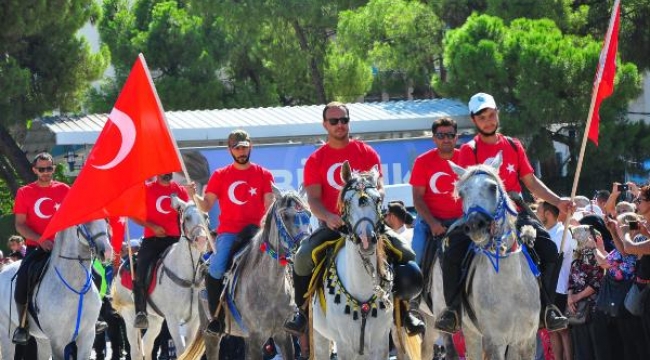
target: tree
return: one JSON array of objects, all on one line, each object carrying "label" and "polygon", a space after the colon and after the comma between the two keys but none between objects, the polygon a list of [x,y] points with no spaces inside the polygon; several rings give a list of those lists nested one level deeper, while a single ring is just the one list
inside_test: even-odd
[{"label": "tree", "polygon": [[[552,158],[553,153],[552,139],[570,146],[573,159],[570,165],[575,168],[580,136],[571,138],[556,130],[561,127],[583,134],[592,90],[592,85],[602,43],[588,36],[584,37],[563,34],[553,22],[547,19],[538,20],[516,19],[507,27],[500,18],[484,15],[472,15],[462,27],[449,32],[445,40],[445,61],[448,71],[447,81],[443,82],[438,78],[433,79],[434,88],[445,96],[467,99],[476,92],[483,91],[493,94],[500,107],[500,116],[504,133],[522,137],[528,145],[529,156],[533,159],[542,160]],[[630,63],[619,63],[614,94],[604,102],[600,112],[602,126],[606,129],[609,123],[623,123],[628,102],[638,96],[640,89],[640,79],[636,66]],[[614,148],[606,153],[601,145],[599,159],[618,156],[623,149]]]},{"label": "tree", "polygon": [[[404,0],[372,0],[361,8],[340,12],[336,41],[331,42],[326,63],[328,63],[326,77],[333,86],[328,86],[327,91],[330,96],[350,101],[364,95],[369,87],[368,79],[381,91],[385,91],[391,81],[396,81],[401,93],[407,95],[410,88],[428,88],[428,83],[435,70],[436,64],[440,64],[443,25],[433,11],[422,3]],[[374,79],[369,77],[371,66],[374,71]]]},{"label": "tree", "polygon": [[20,184],[35,179],[28,160],[9,130],[12,124],[24,129],[30,119],[56,109],[62,112],[74,112],[80,110],[80,101],[90,82],[100,77],[108,64],[109,56],[107,49],[102,49],[101,53],[93,54],[84,38],[77,36],[77,31],[87,22],[100,16],[100,10],[93,0],[70,1],[60,0],[29,2],[14,0],[7,0],[0,8],[0,16],[3,20],[0,26],[0,52],[3,56],[0,65],[0,145],[0,178],[5,181],[11,192],[15,194]]}]

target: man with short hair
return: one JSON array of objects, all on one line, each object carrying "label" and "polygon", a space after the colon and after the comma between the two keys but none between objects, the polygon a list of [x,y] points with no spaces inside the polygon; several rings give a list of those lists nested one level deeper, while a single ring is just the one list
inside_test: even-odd
[{"label": "man with short hair", "polygon": [[20,319],[25,319],[25,323],[19,325],[14,332],[12,342],[21,345],[26,345],[29,339],[29,334],[26,314],[28,298],[30,290],[28,286],[28,271],[31,264],[45,259],[49,256],[54,244],[54,238],[44,239],[39,243],[39,239],[70,189],[68,185],[53,179],[55,169],[52,157],[49,153],[44,152],[36,155],[32,163],[32,171],[37,177],[36,181],[22,187],[17,192],[14,204],[15,224],[16,231],[26,239],[26,256],[18,269],[14,297]]},{"label": "man with short hair", "polygon": [[[379,156],[374,149],[362,141],[350,138],[350,117],[349,110],[345,104],[338,102],[330,102],[323,110],[323,127],[327,132],[327,142],[313,153],[306,161],[304,175],[304,185],[312,213],[319,219],[320,227],[308,238],[302,241],[294,259],[294,300],[299,310],[292,319],[288,319],[284,325],[285,330],[300,337],[307,326],[307,317],[303,308],[313,269],[315,265],[312,258],[312,251],[326,241],[335,240],[341,237],[339,230],[345,224],[337,205],[338,196],[343,186],[340,182],[338,174],[343,163],[347,160],[354,171],[370,171],[375,165],[380,171],[377,188],[383,197],[384,192],[381,174]],[[405,263],[413,259],[414,253],[397,234],[388,237],[392,243],[402,254],[402,262]],[[424,333],[424,324],[411,314],[406,314],[404,325],[410,333]]]},{"label": "man with short hair", "polygon": [[[272,186],[274,179],[270,171],[261,166],[251,162],[252,142],[248,133],[243,130],[234,130],[228,135],[228,147],[234,163],[218,169],[212,174],[209,180],[203,198],[196,193],[196,183],[188,185],[188,190],[201,211],[208,212],[217,201],[220,211],[216,242],[216,251],[211,255],[209,271],[206,275],[206,286],[210,313],[213,317],[219,305],[219,299],[223,289],[224,276],[231,255],[231,249],[238,238],[238,234],[251,226],[259,227],[264,214],[274,201]],[[217,317],[212,319],[205,330],[207,334],[216,335],[223,333],[225,329],[225,320],[224,311],[220,311]]]},{"label": "man with short hair", "polygon": [[147,214],[146,221],[132,219],[139,225],[144,227],[144,236],[137,257],[136,278],[133,284],[133,290],[136,315],[134,322],[134,327],[140,329],[148,329],[147,308],[147,292],[152,266],[155,262],[168,248],[179,240],[181,233],[177,210],[171,207],[171,197],[175,196],[184,201],[189,201],[189,197],[185,188],[181,186],[172,179],[172,173],[159,174],[155,180],[146,184],[146,206]]},{"label": "man with short hair", "polygon": [[[459,165],[465,167],[483,163],[501,153],[503,161],[498,173],[507,191],[520,194],[521,190],[520,180],[536,196],[556,206],[563,212],[570,213],[574,206],[569,198],[561,198],[536,177],[524,149],[519,140],[498,133],[499,123],[498,109],[494,97],[485,93],[476,93],[469,101],[470,115],[478,133],[473,140],[461,146],[460,152]],[[544,323],[548,331],[554,331],[568,327],[568,321],[552,303],[557,281],[556,271],[558,255],[557,248],[542,225],[528,217],[524,211],[520,211],[517,222],[517,227],[528,224],[536,227],[537,235],[533,250],[539,258],[541,276],[540,289]],[[466,253],[471,241],[466,235],[458,233],[450,237],[449,247],[445,251],[442,270],[445,281],[450,284],[445,296],[447,307],[436,320],[436,327],[442,331],[453,332],[460,328],[460,301],[457,290],[462,281],[462,260]]]},{"label": "man with short hair", "polygon": [[399,200],[389,202],[388,206],[383,215],[384,223],[392,229],[396,233],[402,236],[406,243],[410,245],[413,237],[413,228],[407,226],[407,224],[412,224],[413,220],[413,216],[408,212],[403,202]]},{"label": "man with short hair", "polygon": [[[438,247],[440,238],[447,232],[448,227],[462,215],[462,201],[453,195],[454,189],[454,183],[458,178],[449,165],[449,160],[458,163],[459,157],[459,150],[455,148],[458,137],[456,120],[446,117],[442,117],[434,121],[431,128],[432,132],[432,139],[436,147],[418,156],[414,163],[410,181],[412,186],[413,200],[418,216],[416,220],[413,239],[413,249],[416,254],[416,261],[421,267],[423,259],[433,255]],[[436,244],[426,244],[430,238]],[[424,254],[431,248],[431,253]]]}]

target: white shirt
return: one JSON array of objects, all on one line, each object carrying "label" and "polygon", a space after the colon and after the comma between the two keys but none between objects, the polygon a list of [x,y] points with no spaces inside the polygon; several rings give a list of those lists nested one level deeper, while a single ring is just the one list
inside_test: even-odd
[{"label": "white shirt", "polygon": [[414,235],[414,230],[415,229],[406,227],[406,225],[403,225],[402,227],[394,231],[398,234],[401,235],[410,248],[412,243],[413,233]]},{"label": "white shirt", "polygon": [[[567,231],[563,252],[563,259],[560,270],[556,289],[556,293],[563,294],[567,294],[571,263],[573,259],[573,252],[576,247],[576,242],[572,237],[570,231]],[[553,227],[547,230],[551,238],[559,249],[561,243],[564,230],[564,226],[561,222],[557,222]]]}]

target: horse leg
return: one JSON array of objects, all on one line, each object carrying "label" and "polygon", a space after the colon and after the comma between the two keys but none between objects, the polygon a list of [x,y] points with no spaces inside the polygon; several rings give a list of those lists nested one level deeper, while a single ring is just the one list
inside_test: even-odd
[{"label": "horse leg", "polygon": [[280,331],[273,334],[273,339],[277,346],[280,350],[283,360],[291,360],[295,359],[294,347],[292,338],[289,334],[284,331]]},{"label": "horse leg", "polygon": [[483,360],[483,353],[482,336],[476,332],[472,331],[468,329],[470,327],[465,327],[464,333],[465,337],[466,353],[466,360]]},{"label": "horse leg", "polygon": [[531,339],[524,339],[517,343],[509,346],[506,359],[511,360],[516,360],[520,359],[524,360],[529,359],[533,359],[535,354],[536,348],[536,338]]},{"label": "horse leg", "polygon": [[[158,336],[162,327],[163,319],[156,316],[149,314],[148,318],[149,322],[149,326],[145,334],[142,339],[144,355],[144,360],[152,360],[152,353],[154,345],[155,340]],[[157,354],[155,354],[156,357],[157,359]]]},{"label": "horse leg", "polygon": [[453,340],[453,336],[449,334],[445,333],[441,333],[442,338],[445,351],[445,359],[448,360],[456,360],[460,357],[457,351]]},{"label": "horse leg", "polygon": [[[314,359],[319,360],[326,360],[330,358],[330,341],[319,333],[317,330],[312,331],[312,336],[314,337],[313,342],[313,348],[309,351],[315,355]],[[338,358],[345,359],[344,357],[341,357],[341,353]],[[305,353],[301,355],[305,358]]]},{"label": "horse leg", "polygon": [[167,325],[168,329],[176,350],[176,354],[179,355],[183,353],[187,344],[191,342],[185,342],[183,337],[180,332],[180,326],[178,320],[170,317],[171,318],[167,318]]},{"label": "horse leg", "polygon": [[494,360],[506,360],[506,355],[507,345],[503,345],[495,344],[488,340],[484,344],[485,355],[487,359]]},{"label": "horse leg", "polygon": [[221,357],[219,355],[220,353],[220,346],[223,335],[219,336],[205,336],[204,334],[203,339],[204,337],[206,356],[208,360],[217,360]]},{"label": "horse leg", "polygon": [[256,333],[251,333],[249,337],[245,339],[246,348],[245,357],[246,360],[256,360],[261,358],[262,354],[263,347],[267,339],[262,336],[262,334]]}]

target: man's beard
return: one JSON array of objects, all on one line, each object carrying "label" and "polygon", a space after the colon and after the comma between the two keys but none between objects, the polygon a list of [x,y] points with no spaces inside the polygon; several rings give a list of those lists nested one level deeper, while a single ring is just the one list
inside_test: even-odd
[{"label": "man's beard", "polygon": [[249,154],[247,156],[238,158],[231,154],[232,157],[235,162],[241,165],[244,165],[248,163],[250,159],[250,151]]},{"label": "man's beard", "polygon": [[499,123],[498,121],[494,130],[490,132],[486,132],[482,130],[477,126],[476,125],[477,132],[484,136],[491,136],[495,135],[499,127]]}]

